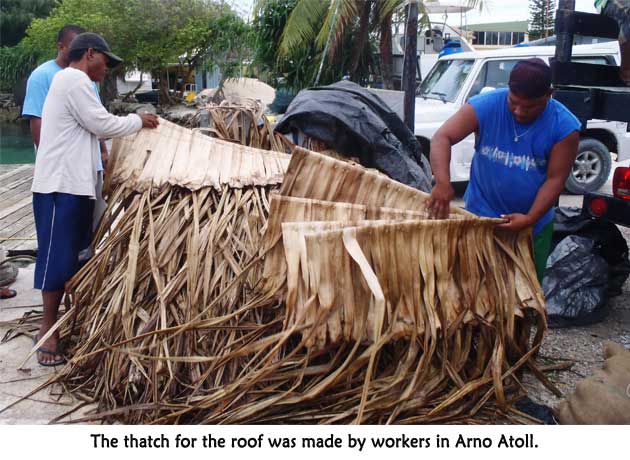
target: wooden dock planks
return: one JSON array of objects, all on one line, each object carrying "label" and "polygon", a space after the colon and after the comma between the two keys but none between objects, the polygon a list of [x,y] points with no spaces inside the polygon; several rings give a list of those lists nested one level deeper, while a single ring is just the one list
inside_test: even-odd
[{"label": "wooden dock planks", "polygon": [[6,249],[37,249],[36,233],[32,209],[32,195],[30,190],[34,171],[34,164],[18,164],[14,165],[0,165],[0,245]]}]

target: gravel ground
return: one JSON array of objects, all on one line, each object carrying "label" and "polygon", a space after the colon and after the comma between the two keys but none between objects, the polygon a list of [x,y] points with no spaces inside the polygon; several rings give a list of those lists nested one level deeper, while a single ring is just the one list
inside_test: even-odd
[{"label": "gravel ground", "polygon": [[[630,277],[624,285],[622,294],[609,300],[609,313],[603,322],[587,326],[558,329],[550,329],[543,343],[539,357],[539,362],[544,365],[560,363],[568,361],[573,363],[572,369],[565,371],[552,372],[547,375],[565,396],[571,393],[580,379],[592,375],[596,369],[601,368],[603,361],[603,346],[606,341],[613,341],[630,349]],[[536,379],[532,376],[526,376],[526,383],[531,399],[537,402],[553,406],[562,400],[551,393]],[[630,229],[619,226],[620,229],[630,247]]]}]

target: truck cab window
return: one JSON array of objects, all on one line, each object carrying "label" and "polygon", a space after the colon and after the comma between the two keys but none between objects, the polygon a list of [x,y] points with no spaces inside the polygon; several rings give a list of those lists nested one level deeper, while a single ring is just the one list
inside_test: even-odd
[{"label": "truck cab window", "polygon": [[520,59],[512,59],[508,60],[499,60],[489,61],[484,64],[473,85],[467,99],[480,93],[483,88],[490,87],[497,89],[507,87],[510,72],[519,60]]}]

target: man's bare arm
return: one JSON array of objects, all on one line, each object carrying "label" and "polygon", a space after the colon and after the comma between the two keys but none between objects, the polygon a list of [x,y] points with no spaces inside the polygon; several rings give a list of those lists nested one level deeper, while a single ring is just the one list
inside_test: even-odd
[{"label": "man's bare arm", "polygon": [[505,224],[498,225],[499,228],[515,231],[519,231],[526,227],[534,225],[557,201],[564,188],[566,180],[575,161],[579,140],[579,134],[577,131],[572,133],[559,142],[555,144],[551,151],[547,171],[547,178],[537,193],[535,200],[527,214],[510,214],[502,217],[508,218],[509,222]]},{"label": "man's bare arm", "polygon": [[449,205],[454,196],[454,192],[450,180],[450,170],[451,150],[452,146],[458,143],[478,129],[478,120],[473,108],[470,104],[465,104],[462,108],[444,123],[433,136],[431,143],[430,161],[434,177],[436,182],[427,205],[430,218],[447,218],[449,213]]},{"label": "man's bare arm", "polygon": [[41,130],[41,118],[37,117],[31,116],[29,121],[31,133],[33,141],[37,149],[39,146]]}]

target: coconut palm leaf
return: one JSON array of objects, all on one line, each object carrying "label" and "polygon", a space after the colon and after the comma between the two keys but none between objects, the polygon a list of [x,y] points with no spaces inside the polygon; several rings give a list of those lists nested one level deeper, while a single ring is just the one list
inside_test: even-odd
[{"label": "coconut palm leaf", "polygon": [[289,17],[281,38],[279,51],[281,56],[288,56],[297,49],[313,42],[320,31],[320,25],[330,8],[330,1],[322,0],[300,0],[296,5]]},{"label": "coconut palm leaf", "polygon": [[[332,0],[331,4],[323,24],[316,39],[316,44],[319,49],[323,49],[326,45],[327,41],[332,41],[329,45],[330,53],[333,56],[338,44],[341,40],[345,26],[359,15],[359,8],[356,1],[352,0]],[[330,37],[334,37],[333,41]]]},{"label": "coconut palm leaf", "polygon": [[405,4],[405,0],[377,0],[375,7],[376,15],[376,19],[379,23],[391,15]]}]

